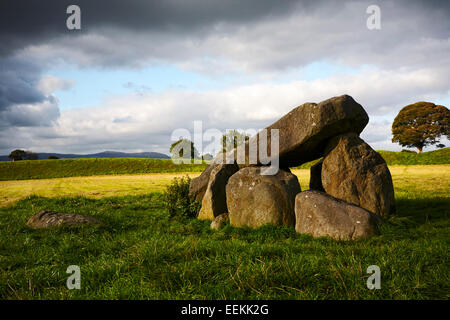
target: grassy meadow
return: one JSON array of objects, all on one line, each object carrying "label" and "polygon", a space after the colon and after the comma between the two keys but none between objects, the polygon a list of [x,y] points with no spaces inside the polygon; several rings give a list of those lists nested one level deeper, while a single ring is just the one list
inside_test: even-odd
[{"label": "grassy meadow", "polygon": [[[0,209],[0,299],[450,299],[449,260],[450,222],[450,165],[433,165],[390,165],[396,194],[397,213],[387,219],[377,236],[364,240],[346,242],[300,235],[290,228],[267,226],[255,230],[227,226],[219,231],[212,231],[207,221],[169,216],[164,207],[161,192],[173,177],[188,174],[192,177],[200,173],[192,169],[184,172],[124,174],[47,179],[18,180],[0,181],[1,198]],[[43,209],[94,216],[104,223],[100,226],[87,226],[42,230],[32,230],[24,226],[29,217]],[[79,265],[81,269],[81,290],[68,290],[66,268],[70,265]],[[375,264],[381,268],[381,290],[367,290],[367,267]],[[303,190],[308,189],[309,169],[294,169]]]}]

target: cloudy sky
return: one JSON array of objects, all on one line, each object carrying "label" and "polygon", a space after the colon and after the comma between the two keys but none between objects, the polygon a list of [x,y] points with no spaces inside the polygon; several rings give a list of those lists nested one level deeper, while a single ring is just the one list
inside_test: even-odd
[{"label": "cloudy sky", "polygon": [[[418,101],[429,101],[450,107],[450,7],[447,1],[333,1],[199,0],[128,1],[112,0],[0,0],[0,154],[7,154],[15,148],[31,149],[36,152],[92,153],[107,150],[126,151],[155,151],[168,153],[172,132],[178,128],[192,129],[194,120],[203,120],[203,128],[232,129],[263,128],[303,102],[319,102],[332,96],[348,94],[365,107],[371,120],[361,136],[376,150],[401,150],[400,146],[391,143],[390,129],[394,117],[403,106]],[[81,30],[67,30],[67,6],[77,4],[81,10]],[[378,5],[381,11],[381,30],[368,30],[368,5]]]}]

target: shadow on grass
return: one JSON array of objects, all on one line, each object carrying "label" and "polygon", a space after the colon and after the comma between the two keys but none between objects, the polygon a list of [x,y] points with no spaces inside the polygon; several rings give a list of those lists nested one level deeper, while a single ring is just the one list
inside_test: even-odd
[{"label": "shadow on grass", "polygon": [[450,198],[429,198],[425,199],[397,199],[396,204],[397,212],[392,216],[399,218],[406,218],[415,224],[437,223],[448,219],[450,204]]},{"label": "shadow on grass", "polygon": [[[77,233],[92,229],[99,233],[114,233],[119,232],[123,233],[137,231],[146,227],[142,222],[146,219],[150,220],[160,218],[165,215],[161,212],[162,208],[160,200],[160,195],[156,193],[151,193],[146,195],[134,196],[112,197],[97,199],[92,199],[81,196],[69,197],[50,198],[32,195],[6,207],[0,209],[0,225],[8,226],[10,230],[15,229],[20,232],[34,233],[38,234],[47,232],[54,233]],[[42,210],[47,210],[65,213],[74,213],[94,217],[101,221],[102,225],[90,226],[86,225],[65,227],[59,227],[40,230],[33,230],[25,226],[27,220],[33,215]]]},{"label": "shadow on grass", "polygon": [[[320,242],[324,244],[333,242],[329,239],[314,239],[310,236],[297,234],[293,228],[285,227],[264,226],[255,230],[248,228],[235,228],[228,226],[219,232],[210,231],[209,223],[195,219],[170,218],[166,212],[160,194],[153,193],[148,195],[115,197],[99,199],[91,199],[83,197],[72,197],[50,198],[31,196],[1,210],[0,223],[13,232],[32,234],[37,237],[48,233],[55,234],[74,234],[122,235],[142,233],[161,232],[167,235],[176,236],[189,236],[208,237],[218,240],[227,240],[234,239],[250,243],[271,243],[279,241],[296,240],[303,243],[310,242]],[[403,236],[407,237],[418,228],[422,226],[442,228],[447,225],[450,202],[450,198],[437,198],[408,199],[404,198],[396,199],[397,211],[380,228],[380,234],[385,236],[392,235],[398,238]],[[24,225],[30,216],[44,209],[67,213],[77,213],[95,217],[103,222],[103,226],[95,227],[82,226],[75,228],[62,228],[55,230],[32,231]]]}]

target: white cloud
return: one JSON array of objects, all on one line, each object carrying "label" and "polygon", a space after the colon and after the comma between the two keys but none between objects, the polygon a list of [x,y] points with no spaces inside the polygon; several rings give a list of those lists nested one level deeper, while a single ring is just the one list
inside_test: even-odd
[{"label": "white cloud", "polygon": [[74,80],[63,79],[50,75],[44,75],[40,80],[37,86],[37,87],[43,94],[48,95],[52,93],[57,90],[68,90],[72,88],[75,84]]},{"label": "white cloud", "polygon": [[336,95],[349,94],[366,109],[371,117],[370,123],[361,136],[376,148],[392,149],[394,145],[386,143],[390,140],[390,127],[393,119],[400,108],[410,103],[422,100],[424,95],[429,98],[448,95],[449,81],[444,70],[428,69],[399,72],[392,72],[368,68],[358,74],[348,75],[335,75],[328,78],[311,81],[295,81],[279,84],[261,83],[224,89],[199,92],[172,90],[161,93],[131,94],[112,96],[99,107],[64,111],[52,129],[32,128],[34,138],[24,135],[22,141],[28,141],[29,149],[43,148],[47,151],[99,151],[109,149],[130,150],[146,150],[168,152],[168,147],[171,143],[170,136],[174,129],[183,128],[192,130],[193,120],[202,120],[204,129],[215,128],[222,130],[236,128],[262,128],[273,122],[296,106],[305,102],[318,102]]}]

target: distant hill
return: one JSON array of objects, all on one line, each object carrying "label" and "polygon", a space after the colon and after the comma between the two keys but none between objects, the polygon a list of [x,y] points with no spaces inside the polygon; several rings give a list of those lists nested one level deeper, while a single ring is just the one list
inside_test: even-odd
[{"label": "distant hill", "polygon": [[[100,153],[88,154],[72,154],[50,153],[38,153],[39,160],[46,160],[50,156],[55,156],[61,159],[67,159],[90,158],[135,158],[158,159],[169,159],[170,157],[166,154],[155,152],[128,153],[112,151],[105,151]],[[7,155],[3,155],[5,156],[0,156],[0,161],[10,161]]]}]

